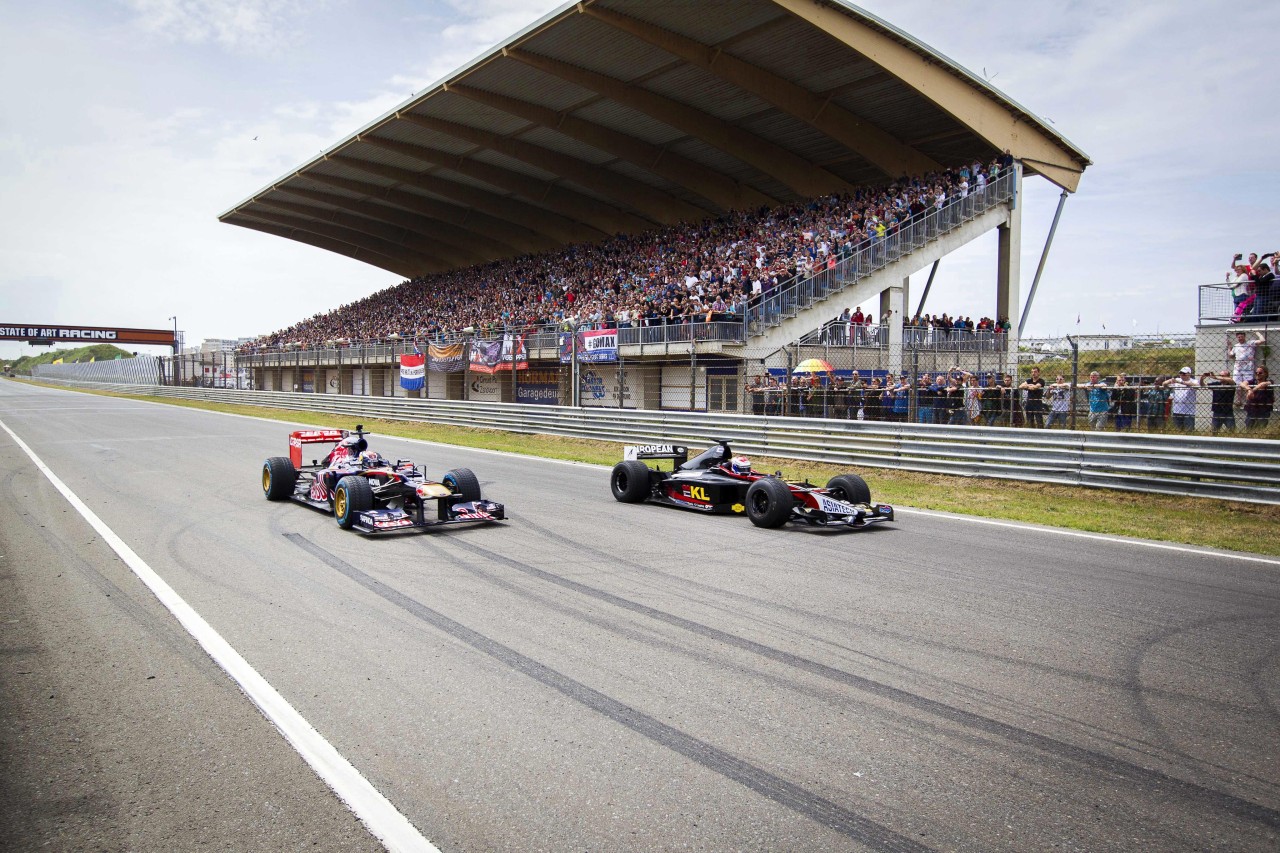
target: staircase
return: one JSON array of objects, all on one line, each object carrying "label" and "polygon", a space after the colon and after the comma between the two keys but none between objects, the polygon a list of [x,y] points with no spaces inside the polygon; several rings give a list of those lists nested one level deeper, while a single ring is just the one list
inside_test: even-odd
[{"label": "staircase", "polygon": [[749,310],[747,347],[775,349],[797,341],[841,313],[844,308],[874,302],[887,287],[898,286],[908,276],[1008,221],[1012,208],[1016,175],[1012,170],[988,185],[981,196],[974,194],[912,219],[897,233],[873,244],[865,244],[831,268],[767,294]]}]

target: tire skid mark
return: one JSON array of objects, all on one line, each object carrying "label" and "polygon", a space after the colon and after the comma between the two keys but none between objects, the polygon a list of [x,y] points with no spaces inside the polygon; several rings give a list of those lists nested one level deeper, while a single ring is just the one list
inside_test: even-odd
[{"label": "tire skid mark", "polygon": [[[722,598],[793,614],[809,620],[819,621],[844,631],[864,633],[933,650],[939,650],[989,662],[1026,668],[1106,688],[1134,692],[1130,681],[1073,670],[1016,657],[923,639],[915,635],[865,624],[721,588],[655,569],[563,535],[528,519],[521,519],[521,526],[542,537],[574,549],[608,558],[613,564],[626,567],[648,576],[656,576],[698,591],[716,593]],[[807,640],[915,675],[926,675],[924,671],[823,637],[799,632],[791,625],[752,616],[756,622],[778,630],[797,634]],[[1216,710],[1240,710],[1239,705],[1157,688],[1145,688],[1146,696],[1183,701],[1197,700],[1204,707]],[[742,612],[730,611],[718,601],[702,598],[698,602],[732,616],[742,616]],[[949,682],[958,687],[964,686],[954,682]]]},{"label": "tire skid mark", "polygon": [[298,534],[285,533],[286,539],[360,586],[485,655],[654,742],[797,813],[878,851],[926,853],[933,849],[723,751],[710,744],[663,723],[494,640],[430,608],[365,573]]},{"label": "tire skid mark", "polygon": [[728,645],[841,684],[1004,739],[1145,786],[1147,792],[1176,794],[1190,800],[1266,826],[1280,828],[1280,810],[1156,770],[969,711],[750,640],[720,630],[551,573],[482,547],[457,539],[450,542],[461,549],[524,573],[631,612],[642,615],[710,640]]},{"label": "tire skid mark", "polygon": [[[451,560],[453,567],[508,593],[567,616],[575,618],[603,631],[710,666],[717,666],[780,688],[835,704],[847,701],[847,695],[836,690],[820,690],[797,679],[783,677],[761,669],[754,669],[702,653],[691,645],[679,645],[669,640],[622,627],[617,621],[603,618],[537,594],[474,565],[474,560]],[[918,731],[940,736],[945,730],[950,738],[957,738],[974,745],[989,746],[991,742],[988,735],[970,730],[944,729],[943,725],[922,719],[899,718],[899,722],[907,722]],[[1139,751],[1147,748],[1153,756],[1162,745],[1141,740],[1116,738],[1104,729],[1085,725],[1097,740],[1118,748]],[[1231,773],[1255,783],[1270,785],[1270,780],[1171,749],[1166,752],[1224,773]],[[435,540],[460,533],[455,530],[417,539],[418,543],[431,549],[436,559],[453,556]],[[993,703],[1002,702],[1003,696],[982,692],[979,697]],[[1080,723],[1059,714],[1048,714],[1049,718],[1065,723]],[[1237,706],[1224,703],[1207,703],[1218,709],[1236,710]],[[1184,694],[1159,692],[1169,698],[1188,699]],[[862,655],[877,662],[893,663],[882,658]],[[1123,686],[1112,680],[1102,680],[1107,686]],[[924,674],[919,669],[905,668],[911,674]],[[860,654],[857,650],[836,646],[842,650]],[[1019,710],[1013,703],[1005,703],[1010,710]],[[950,749],[941,740],[936,745]],[[1015,773],[1025,781],[1035,781]],[[1147,695],[1158,695],[1148,688]],[[949,682],[960,688],[966,685]]]}]

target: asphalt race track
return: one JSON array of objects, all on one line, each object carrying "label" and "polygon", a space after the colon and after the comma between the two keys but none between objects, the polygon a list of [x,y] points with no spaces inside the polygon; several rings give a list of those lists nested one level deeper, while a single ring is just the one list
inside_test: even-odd
[{"label": "asphalt race track", "polygon": [[[464,465],[478,473],[485,496],[507,503],[508,523],[373,540],[340,530],[326,515],[263,500],[259,477],[264,457],[287,454],[285,424],[0,382],[0,420],[431,844],[443,851],[870,850],[1276,850],[1280,836],[1280,562],[904,511],[897,523],[854,533],[793,528],[765,532],[742,520],[613,502],[605,469],[373,437],[377,451],[422,462],[431,475]],[[0,848],[16,850],[379,850],[377,839],[3,429],[0,433]]]}]

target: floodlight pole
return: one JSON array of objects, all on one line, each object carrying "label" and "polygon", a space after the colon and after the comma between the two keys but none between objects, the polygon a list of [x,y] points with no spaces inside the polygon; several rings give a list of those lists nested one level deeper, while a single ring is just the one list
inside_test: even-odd
[{"label": "floodlight pole", "polygon": [[1048,254],[1051,247],[1064,205],[1068,195],[1067,191],[1063,190],[1061,194],[1039,263],[1018,327],[1018,340],[1021,341],[1024,335],[1025,326],[1035,297],[1036,291],[1046,264]]},{"label": "floodlight pole", "polygon": [[173,368],[174,386],[181,386],[181,368],[179,354],[179,344],[178,323],[176,315],[169,318],[174,323],[174,335],[172,347],[173,353]]}]

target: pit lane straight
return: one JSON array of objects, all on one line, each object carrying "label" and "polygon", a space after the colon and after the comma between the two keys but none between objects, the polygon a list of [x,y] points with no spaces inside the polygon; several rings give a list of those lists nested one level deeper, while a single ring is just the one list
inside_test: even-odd
[{"label": "pit lane straight", "polygon": [[1276,651],[1280,593],[1275,567],[1216,557],[905,514],[893,528],[853,533],[798,529],[759,531],[743,520],[613,503],[603,470],[376,438],[378,451],[421,461],[436,475],[461,464],[477,470],[486,494],[509,505],[510,523],[373,543],[342,532],[328,518],[262,501],[257,474],[263,456],[283,454],[286,425],[2,383],[0,417],[440,849],[1067,849],[1250,847],[1275,843],[1280,805]]}]

